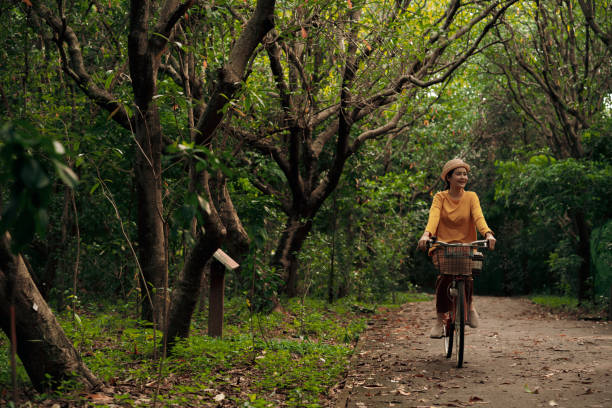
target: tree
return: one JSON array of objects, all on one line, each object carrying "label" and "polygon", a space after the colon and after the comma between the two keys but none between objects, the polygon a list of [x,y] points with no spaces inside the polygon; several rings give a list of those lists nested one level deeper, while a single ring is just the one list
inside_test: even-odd
[{"label": "tree", "polygon": [[[510,92],[516,105],[530,121],[534,122],[545,137],[547,145],[558,159],[582,159],[585,154],[582,139],[583,132],[590,127],[603,109],[604,101],[612,86],[611,53],[598,38],[593,38],[591,26],[572,0],[558,1],[538,1],[523,3],[523,7],[515,11],[526,14],[532,18],[515,21],[509,15],[503,30],[496,31],[501,41],[508,33],[511,37],[502,43],[506,58],[500,58],[498,53],[491,60],[505,79],[505,86]],[[582,260],[579,272],[579,299],[585,299],[588,291],[588,279],[590,272],[590,255],[589,244],[591,228],[581,207],[568,208],[568,214],[573,220],[577,252]]]},{"label": "tree", "polygon": [[74,379],[88,388],[100,387],[102,383],[83,363],[79,355],[64,332],[34,283],[22,257],[11,252],[10,248],[11,240],[7,233],[0,240],[0,295],[0,325],[9,338],[13,338],[11,322],[16,322],[15,328],[16,350],[34,387],[40,392],[55,388],[64,380]]},{"label": "tree", "polygon": [[[226,59],[221,61],[217,74],[206,83],[195,69],[203,66],[202,61],[195,63],[196,55],[182,50],[175,39],[184,35],[187,31],[184,25],[188,11],[194,8],[194,0],[168,0],[162,4],[136,0],[131,3],[128,28],[109,26],[105,16],[114,14],[112,5],[106,9],[99,3],[87,11],[84,17],[89,18],[89,10],[100,15],[103,28],[99,29],[113,39],[113,58],[107,58],[104,49],[108,38],[93,35],[91,40],[99,40],[98,53],[84,50],[81,42],[89,40],[75,31],[61,2],[57,12],[38,1],[32,7],[33,17],[30,23],[35,30],[42,31],[39,19],[46,23],[53,31],[64,71],[92,101],[109,113],[109,117],[133,135],[135,146],[134,177],[138,210],[138,259],[141,272],[141,290],[148,300],[143,303],[143,318],[159,323],[164,321],[167,300],[166,291],[168,279],[167,239],[167,221],[164,216],[163,197],[163,170],[162,161],[165,146],[173,141],[164,132],[159,105],[159,76],[163,73],[176,80],[190,99],[186,127],[197,148],[191,158],[196,161],[210,145],[214,132],[224,115],[224,107],[238,90],[251,55],[266,33],[273,27],[274,0],[260,0],[232,46]],[[180,274],[170,314],[169,334],[171,338],[178,333],[186,333],[193,308],[193,291],[198,292],[203,266],[221,244],[227,232],[217,206],[226,203],[223,214],[231,213],[232,207],[225,192],[223,178],[215,172],[211,175],[207,169],[196,166],[194,160],[190,173],[192,190],[199,215],[200,225],[206,232],[198,232],[191,253]],[[91,61],[99,59],[112,68],[106,72],[113,73],[103,85],[98,78],[105,77]],[[129,68],[129,89],[121,82],[125,65]],[[127,39],[127,60],[123,56],[123,34]],[[182,67],[172,62],[184,61]],[[88,22],[93,24],[93,16]]]},{"label": "tree", "polygon": [[[608,14],[609,5],[604,2],[592,0],[578,0],[580,7],[589,26],[597,37],[606,45],[609,50],[612,50],[612,28],[610,25],[610,19],[604,17]],[[601,18],[602,13],[605,16]],[[606,8],[607,5],[608,11]]]},{"label": "tree", "polygon": [[511,93],[515,102],[528,118],[536,123],[545,136],[548,145],[558,158],[581,158],[584,154],[581,138],[581,131],[588,128],[603,108],[603,102],[612,85],[610,78],[610,54],[597,39],[593,38],[589,27],[571,1],[555,2],[538,1],[524,4],[524,10],[532,19],[506,23],[503,31],[498,31],[501,40],[507,31],[511,38],[503,43],[506,59],[497,57],[491,60],[505,77],[505,86]]},{"label": "tree", "polygon": [[[585,290],[580,275],[576,275],[575,270],[580,268],[583,259],[571,250],[577,240],[575,220],[572,216],[572,209],[580,208],[590,224],[601,226],[612,216],[606,199],[612,191],[610,187],[612,175],[610,165],[604,162],[570,159],[558,160],[546,155],[534,155],[526,163],[514,161],[498,162],[499,179],[496,184],[496,198],[508,206],[512,205],[515,214],[525,214],[528,218],[526,224],[532,226],[530,231],[548,227],[547,233],[540,244],[528,244],[538,249],[541,256],[543,251],[548,269],[545,277],[538,277],[548,285],[566,295]],[[529,242],[532,237],[522,237]],[[553,230],[557,230],[557,234],[550,234]],[[531,255],[536,257],[537,251]],[[515,216],[515,223],[519,219]],[[547,253],[542,250],[548,249]]]},{"label": "tree", "polygon": [[[246,97],[242,106],[237,107],[245,116],[237,115],[228,130],[237,140],[249,146],[260,155],[242,155],[252,169],[252,182],[263,192],[276,198],[287,219],[271,263],[284,272],[286,294],[295,295],[298,281],[297,255],[312,228],[313,219],[323,203],[338,185],[348,159],[368,141],[401,132],[408,126],[422,99],[417,90],[441,84],[472,55],[487,47],[486,35],[514,1],[464,3],[451,0],[443,5],[419,4],[408,2],[357,2],[332,4],[318,2],[302,4],[290,13],[266,46],[269,73],[260,68],[250,76],[252,81],[267,83],[275,102],[267,105],[267,116],[254,115],[254,97]],[[280,171],[270,169],[266,164],[271,159]]]},{"label": "tree", "polygon": [[[0,132],[2,139],[0,146],[0,156],[6,169],[0,173],[3,186],[7,186],[8,199],[0,220],[0,326],[10,339],[34,386],[40,392],[57,387],[63,380],[74,379],[89,388],[97,387],[102,384],[83,363],[34,283],[24,260],[19,253],[32,239],[36,233],[44,235],[48,220],[47,210],[51,194],[51,177],[44,168],[51,165],[57,174],[69,187],[75,187],[76,181],[75,174],[60,161],[64,150],[61,144],[41,135],[30,125],[22,123],[17,125],[4,124]],[[13,233],[12,240],[9,231]]]}]

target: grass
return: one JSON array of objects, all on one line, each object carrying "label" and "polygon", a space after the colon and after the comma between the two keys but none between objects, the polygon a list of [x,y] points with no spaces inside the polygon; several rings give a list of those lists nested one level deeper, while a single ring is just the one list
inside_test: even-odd
[{"label": "grass", "polygon": [[609,305],[609,299],[603,296],[599,296],[594,299],[580,303],[577,298],[569,296],[541,295],[537,295],[530,298],[533,302],[557,313],[566,313],[580,319],[603,320],[606,318]]},{"label": "grass", "polygon": [[572,309],[576,309],[578,305],[578,300],[575,298],[567,296],[541,295],[531,296],[531,301],[539,305],[555,310],[561,309],[565,310]]},{"label": "grass", "polygon": [[[57,316],[59,321],[81,355],[86,365],[113,390],[103,402],[123,406],[152,405],[153,399],[161,406],[318,407],[330,387],[339,381],[346,370],[351,353],[376,306],[345,299],[330,305],[321,300],[293,298],[283,302],[283,310],[267,314],[251,314],[242,299],[227,300],[224,337],[220,339],[205,336],[207,324],[204,314],[195,314],[190,337],[177,343],[171,355],[162,360],[158,348],[162,336],[122,310],[112,307],[98,309],[81,307],[75,319],[70,311]],[[75,406],[94,403],[93,396],[74,389],[73,384],[67,384],[53,395],[38,395],[32,390],[25,372],[20,365],[18,372],[18,386],[23,402],[29,401],[50,403],[56,400],[63,406]],[[12,389],[8,359],[0,359],[0,391],[0,405],[7,403]],[[396,294],[396,302],[430,299],[426,296]],[[8,340],[2,335],[0,339],[0,354],[8,355]],[[384,307],[396,306],[387,302]]]}]

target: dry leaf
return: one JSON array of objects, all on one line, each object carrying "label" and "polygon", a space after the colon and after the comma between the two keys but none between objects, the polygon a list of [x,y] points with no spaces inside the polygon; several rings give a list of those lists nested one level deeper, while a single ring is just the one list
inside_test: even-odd
[{"label": "dry leaf", "polygon": [[96,394],[91,394],[87,395],[87,398],[95,402],[96,403],[109,403],[113,402],[113,398],[106,395],[105,394],[95,393]]},{"label": "dry leaf", "polygon": [[411,392],[410,392],[403,390],[405,389],[399,388],[396,390],[398,394],[405,396],[407,396],[411,395]]}]

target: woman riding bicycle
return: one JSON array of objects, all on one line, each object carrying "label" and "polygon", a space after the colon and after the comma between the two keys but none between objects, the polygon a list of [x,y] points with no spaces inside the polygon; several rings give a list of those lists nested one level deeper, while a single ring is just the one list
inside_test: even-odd
[{"label": "woman riding bicycle", "polygon": [[[444,165],[441,175],[442,180],[446,182],[447,190],[439,192],[434,196],[432,205],[430,209],[428,223],[424,232],[418,243],[418,248],[425,249],[431,236],[436,236],[439,241],[450,243],[468,243],[477,240],[476,228],[484,236],[488,243],[490,249],[494,249],[496,241],[484,218],[478,197],[475,192],[465,191],[470,166],[461,159],[454,159],[449,161]],[[430,337],[440,339],[443,335],[445,314],[449,311],[450,303],[447,294],[448,288],[452,281],[452,276],[444,275],[439,275],[436,284],[436,302],[437,320],[430,333]],[[475,328],[479,325],[478,315],[472,303],[473,279],[467,278],[465,290],[469,311],[468,325]]]}]

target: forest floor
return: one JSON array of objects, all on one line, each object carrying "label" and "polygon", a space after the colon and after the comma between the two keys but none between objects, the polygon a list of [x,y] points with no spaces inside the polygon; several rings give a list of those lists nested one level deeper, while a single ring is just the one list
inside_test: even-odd
[{"label": "forest floor", "polygon": [[457,407],[476,406],[509,408],[516,407],[612,407],[612,324],[604,321],[579,320],[575,317],[551,314],[528,300],[519,298],[476,297],[475,301],[480,317],[480,327],[476,329],[467,328],[464,367],[457,369],[454,356],[447,360],[443,354],[443,340],[429,338],[429,330],[435,319],[433,302],[408,303],[400,309],[377,315],[370,323],[368,330],[362,334],[352,359],[352,363],[346,378],[332,390],[329,406],[346,408],[393,407]]}]

